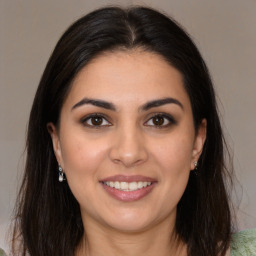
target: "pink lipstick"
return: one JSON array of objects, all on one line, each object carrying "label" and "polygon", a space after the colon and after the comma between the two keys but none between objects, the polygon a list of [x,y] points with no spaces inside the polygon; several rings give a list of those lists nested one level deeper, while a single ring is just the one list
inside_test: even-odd
[{"label": "pink lipstick", "polygon": [[100,180],[100,182],[107,193],[114,198],[121,201],[128,202],[135,201],[141,199],[149,194],[153,189],[156,184],[156,180],[149,177],[142,176],[138,175],[129,176],[121,175],[117,175],[109,177],[108,177],[104,179]]}]

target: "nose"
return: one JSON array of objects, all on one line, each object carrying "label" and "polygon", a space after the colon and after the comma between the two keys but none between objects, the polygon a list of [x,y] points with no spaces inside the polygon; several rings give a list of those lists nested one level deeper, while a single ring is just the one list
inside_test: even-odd
[{"label": "nose", "polygon": [[117,164],[121,164],[128,168],[131,167],[138,165],[146,161],[148,157],[148,156],[143,135],[135,128],[131,129],[127,128],[123,128],[116,132],[112,141],[112,145],[110,151],[110,158],[113,162]]}]

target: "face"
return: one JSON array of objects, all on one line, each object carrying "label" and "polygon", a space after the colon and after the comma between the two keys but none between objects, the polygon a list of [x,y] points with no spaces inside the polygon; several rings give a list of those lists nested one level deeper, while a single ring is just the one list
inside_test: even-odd
[{"label": "face", "polygon": [[190,100],[184,88],[181,74],[158,55],[143,51],[135,51],[107,53],[98,57],[85,67],[77,76],[74,81],[70,92],[62,107],[60,121],[60,126],[58,130],[49,123],[56,158],[65,172],[70,188],[80,205],[83,220],[86,225],[94,224],[122,231],[138,231],[151,228],[163,221],[175,222],[177,205],[186,187],[190,171],[194,169],[194,163],[200,156],[205,138],[205,120],[196,132],[194,128]]}]

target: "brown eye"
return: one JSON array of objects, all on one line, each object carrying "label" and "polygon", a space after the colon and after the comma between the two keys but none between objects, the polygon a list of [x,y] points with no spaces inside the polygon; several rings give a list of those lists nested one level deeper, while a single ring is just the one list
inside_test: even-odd
[{"label": "brown eye", "polygon": [[149,126],[159,128],[165,128],[170,126],[176,124],[176,122],[174,118],[171,115],[163,113],[159,113],[161,114],[157,114],[149,119],[145,124],[147,126]]},{"label": "brown eye", "polygon": [[91,120],[92,125],[97,126],[102,125],[103,121],[103,118],[98,116],[94,117],[92,117]]},{"label": "brown eye", "polygon": [[163,125],[165,120],[164,119],[162,116],[156,116],[152,118],[152,121],[154,125],[159,126]]},{"label": "brown eye", "polygon": [[84,124],[84,125],[90,127],[95,128],[100,127],[111,126],[111,123],[103,116],[96,114],[92,114],[94,115],[90,115],[80,121]]}]

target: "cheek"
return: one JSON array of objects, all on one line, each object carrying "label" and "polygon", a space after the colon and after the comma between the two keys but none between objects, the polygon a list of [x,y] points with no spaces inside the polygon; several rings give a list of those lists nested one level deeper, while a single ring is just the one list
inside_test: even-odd
[{"label": "cheek", "polygon": [[100,143],[100,142],[96,140],[92,140],[88,139],[78,134],[75,136],[69,136],[69,138],[64,139],[62,145],[61,144],[62,149],[62,153],[65,171],[67,176],[73,177],[74,176],[78,176],[77,178],[84,176],[94,175],[102,162],[104,157],[105,157],[106,147],[104,147],[104,143]]},{"label": "cheek", "polygon": [[181,198],[184,192],[188,182],[190,172],[191,152],[191,145],[185,144],[189,146],[184,147],[184,143],[189,141],[179,140],[178,143],[174,143],[174,141],[166,141],[165,146],[155,148],[154,155],[154,160],[156,165],[159,169],[159,175],[161,187],[161,195],[162,201],[158,199],[156,204],[156,208],[159,208],[163,216],[167,215],[171,212],[176,209],[177,205]]},{"label": "cheek", "polygon": [[172,201],[173,207],[177,204],[181,197],[187,185],[188,180],[190,172],[190,168],[192,156],[193,144],[193,139],[189,136],[171,136],[162,143],[158,143],[158,147],[154,147],[154,150],[152,154],[156,165],[159,169],[160,180],[162,184],[165,197]]},{"label": "cheek", "polygon": [[183,172],[189,172],[191,163],[193,147],[193,142],[190,136],[170,136],[170,138],[165,139],[162,143],[158,143],[157,148],[156,146],[152,149],[154,157],[158,163],[167,174],[179,175]]},{"label": "cheek", "polygon": [[99,145],[98,141],[93,141],[89,140],[78,134],[74,136],[70,136],[62,141],[62,153],[64,166],[64,170],[66,175],[68,184],[73,194],[81,206],[85,207],[87,201],[91,201],[94,197],[95,192],[98,188],[98,181],[100,173],[101,166],[104,161],[107,149],[103,146],[104,144]]}]

